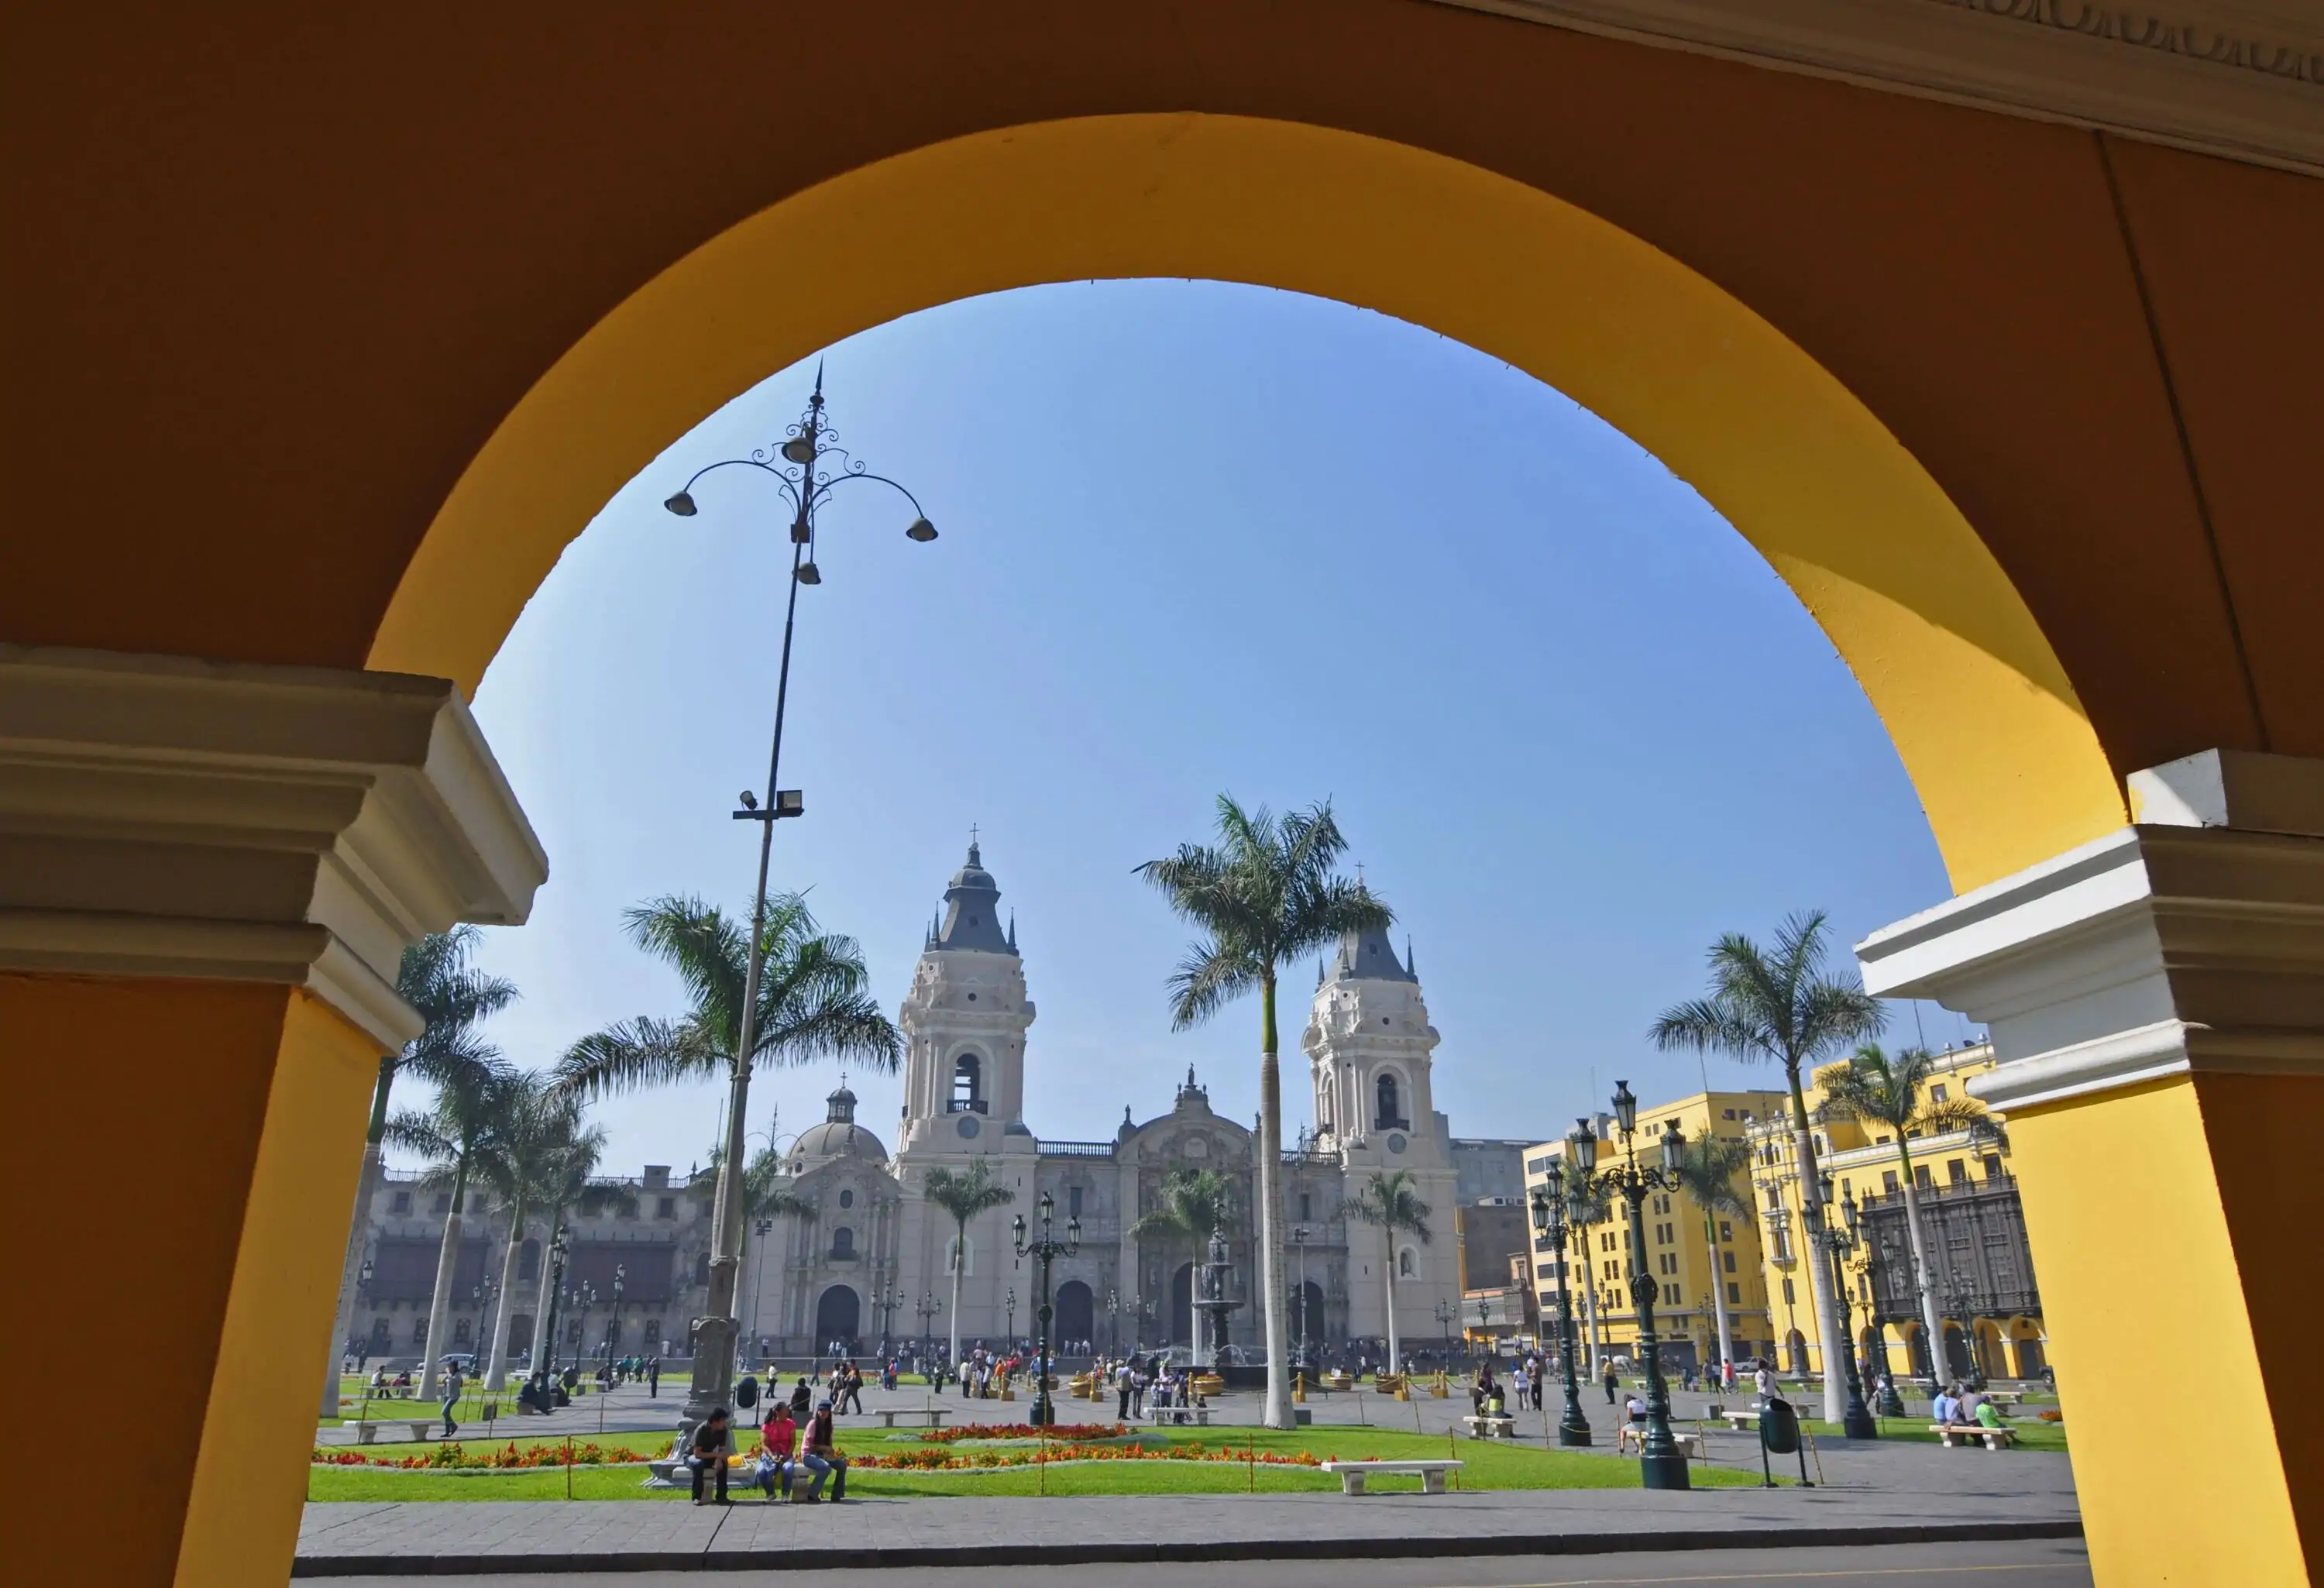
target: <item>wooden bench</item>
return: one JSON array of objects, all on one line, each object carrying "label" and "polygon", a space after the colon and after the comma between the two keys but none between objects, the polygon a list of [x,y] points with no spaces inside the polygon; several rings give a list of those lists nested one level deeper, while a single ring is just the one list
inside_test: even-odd
[{"label": "wooden bench", "polygon": [[[1707,1460],[1707,1452],[1703,1437],[1701,1434],[1674,1429],[1673,1436],[1675,1445],[1681,1453],[1694,1460]],[[1625,1423],[1617,1426],[1617,1456],[1635,1446],[1642,1453],[1646,1429],[1637,1425]]]},{"label": "wooden bench", "polygon": [[1496,1416],[1488,1414],[1464,1416],[1460,1419],[1468,1426],[1472,1438],[1515,1438],[1514,1418],[1506,1415]]},{"label": "wooden bench", "polygon": [[2009,1447],[2015,1437],[2015,1430],[2006,1427],[1988,1427],[1977,1424],[1932,1424],[1930,1429],[1940,1436],[1941,1443],[1947,1447],[1952,1447],[1957,1435],[1964,1440],[1981,1439],[1988,1450],[1997,1452]]},{"label": "wooden bench", "polygon": [[1321,1470],[1340,1476],[1345,1495],[1360,1495],[1367,1492],[1367,1479],[1373,1475],[1413,1475],[1420,1478],[1424,1493],[1439,1494],[1445,1492],[1447,1474],[1466,1464],[1458,1459],[1417,1459],[1414,1460],[1329,1461],[1321,1463]]},{"label": "wooden bench", "polygon": [[948,1408],[930,1407],[922,1408],[880,1408],[865,1415],[877,1416],[881,1418],[884,1429],[895,1429],[899,1417],[914,1419],[912,1426],[924,1426],[933,1428],[941,1428],[951,1413]]}]

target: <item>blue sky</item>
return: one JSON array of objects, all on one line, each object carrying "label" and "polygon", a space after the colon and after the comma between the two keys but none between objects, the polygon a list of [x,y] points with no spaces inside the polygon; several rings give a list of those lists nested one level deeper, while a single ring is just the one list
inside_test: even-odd
[{"label": "blue sky", "polygon": [[[1950,892],[1923,816],[1885,734],[1830,643],[1763,562],[1682,479],[1561,394],[1476,351],[1386,317],[1297,295],[1215,283],[1143,281],[1041,288],[954,304],[869,331],[827,351],[826,392],[841,441],[916,491],[943,533],[926,547],[905,540],[903,501],[868,485],[843,492],[824,520],[821,586],[803,592],[783,782],[806,790],[809,816],[778,829],[777,882],[807,888],[825,927],[856,936],[891,1012],[973,822],[1018,924],[1038,1020],[1028,1043],[1028,1119],[1041,1136],[1083,1140],[1160,1111],[1191,1062],[1220,1110],[1248,1120],[1256,1107],[1256,1004],[1189,1034],[1170,1032],[1161,982],[1188,937],[1131,868],[1207,831],[1215,793],[1284,806],[1330,797],[1370,882],[1400,914],[1439,1032],[1435,1096],[1460,1134],[1545,1136],[1626,1077],[1648,1099],[1696,1086],[1696,1060],[1656,1054],[1641,1035],[1658,1009],[1701,988],[1703,949],[1723,929],[1765,934],[1790,909],[1830,909],[1840,946]],[[700,464],[767,444],[804,405],[813,364],[773,374],[685,438],[610,502],[531,602],[481,687],[475,710],[553,861],[530,926],[491,933],[484,960],[524,993],[491,1030],[513,1058],[534,1065],[608,1020],[679,1008],[676,980],[622,938],[619,911],[650,894],[683,891],[747,907],[755,831],[728,817],[737,791],[763,782],[788,551],[779,503],[744,470],[713,477],[685,522],[658,505]],[[609,1103],[610,1169],[704,1158],[720,1103],[709,1085]],[[833,1069],[760,1072],[750,1126],[792,1132],[820,1118]],[[892,1140],[899,1082],[856,1073],[862,1120]],[[1304,1063],[1288,1054],[1286,1098],[1294,1125],[1308,1116]],[[1959,1017],[1923,1009],[1932,1045],[1966,1035]],[[1713,1063],[1712,1080],[1768,1085],[1767,1074]]]}]

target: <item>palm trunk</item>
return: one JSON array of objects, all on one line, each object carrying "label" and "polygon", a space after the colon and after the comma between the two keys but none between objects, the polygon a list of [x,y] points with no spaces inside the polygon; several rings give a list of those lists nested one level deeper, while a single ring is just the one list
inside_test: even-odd
[{"label": "palm trunk", "polygon": [[1733,1360],[1729,1319],[1720,1262],[1720,1248],[1716,1233],[1717,1226],[1714,1215],[1706,1210],[1706,1237],[1711,1273],[1711,1286],[1714,1306],[1718,1345],[1720,1362]]},{"label": "palm trunk", "polygon": [[1258,1279],[1261,1292],[1268,1375],[1262,1425],[1273,1428],[1289,1428],[1295,1425],[1288,1368],[1289,1343],[1282,1282],[1280,1196],[1282,1128],[1275,980],[1270,971],[1261,983],[1263,1035],[1260,1080],[1257,1233],[1259,1245]]},{"label": "palm trunk", "polygon": [[1831,1280],[1829,1256],[1819,1236],[1822,1222],[1821,1188],[1817,1172],[1812,1134],[1796,1066],[1787,1066],[1797,1159],[1801,1167],[1801,1193],[1806,1251],[1802,1255],[1809,1274],[1823,1381],[1823,1418],[1836,1426],[1846,1420],[1846,1368],[1834,1353],[1835,1343],[1842,1352],[1849,1350],[1839,1323],[1836,1298]]},{"label": "palm trunk", "polygon": [[961,1360],[961,1325],[960,1300],[962,1274],[964,1268],[966,1246],[966,1221],[956,1221],[957,1242],[954,1255],[951,1292],[952,1313],[950,1334],[950,1360],[954,1371],[958,1369]]},{"label": "palm trunk", "polygon": [[414,1396],[423,1401],[432,1397],[438,1362],[446,1346],[445,1335],[452,1300],[452,1290],[463,1221],[465,1187],[468,1171],[465,1153],[457,1165],[434,1286],[426,1346]]},{"label": "palm trunk", "polygon": [[540,1254],[530,1366],[533,1374],[547,1371],[555,1343],[549,1335],[551,1313],[554,1301],[555,1276],[552,1248],[564,1209],[561,1204],[550,1206],[546,1225],[548,1235]]},{"label": "palm trunk", "polygon": [[1917,1196],[1917,1186],[1909,1153],[1901,1126],[1898,1130],[1898,1145],[1911,1255],[1916,1269],[1916,1288],[1923,1312],[1923,1326],[1928,1332],[1930,1374],[1932,1390],[1950,1373],[1950,1365],[1944,1353],[1943,1321],[1937,1293],[1937,1279],[1927,1256]]},{"label": "palm trunk", "polygon": [[329,1418],[339,1416],[340,1360],[350,1334],[360,1264],[369,1242],[368,1210],[377,1187],[390,1090],[398,1064],[398,1056],[387,1055],[381,1059],[344,1260],[332,1338],[320,1405],[321,1415]]},{"label": "palm trunk", "polygon": [[502,1303],[500,1315],[493,1319],[493,1336],[489,1343],[484,1386],[488,1390],[497,1392],[504,1389],[506,1364],[506,1312],[513,1292],[519,1252],[524,1238],[525,1213],[523,1199],[520,1196],[512,1206],[510,1232],[505,1251],[498,1293]]},{"label": "palm trunk", "polygon": [[1396,1291],[1396,1226],[1391,1223],[1383,1226],[1387,1248],[1387,1259],[1384,1270],[1387,1316],[1388,1371],[1392,1374],[1400,1371],[1400,1343],[1397,1319]]}]

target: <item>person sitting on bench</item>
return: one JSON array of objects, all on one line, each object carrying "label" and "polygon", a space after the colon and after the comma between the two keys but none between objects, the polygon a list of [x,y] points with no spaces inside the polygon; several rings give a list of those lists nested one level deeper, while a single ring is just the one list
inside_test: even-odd
[{"label": "person sitting on bench", "polygon": [[777,1402],[772,1415],[762,1428],[762,1442],[753,1473],[753,1486],[763,1488],[770,1500],[788,1497],[795,1463],[798,1428],[790,1417],[788,1402]]},{"label": "person sitting on bench", "polygon": [[727,1447],[729,1436],[728,1411],[719,1407],[696,1429],[686,1458],[692,1473],[692,1502],[697,1506],[704,1503],[704,1481],[706,1474],[715,1471],[716,1503],[728,1504],[728,1482]]}]

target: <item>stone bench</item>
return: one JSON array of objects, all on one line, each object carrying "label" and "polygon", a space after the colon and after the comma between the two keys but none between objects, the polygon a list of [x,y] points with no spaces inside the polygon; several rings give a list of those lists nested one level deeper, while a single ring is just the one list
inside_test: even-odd
[{"label": "stone bench", "polygon": [[1209,1426],[1210,1408],[1206,1407],[1166,1406],[1162,1407],[1148,1407],[1147,1414],[1148,1419],[1158,1426],[1167,1425]]},{"label": "stone bench", "polygon": [[1722,1414],[1725,1420],[1734,1431],[1744,1432],[1756,1431],[1758,1424],[1759,1414],[1756,1411],[1747,1410],[1729,1410]]},{"label": "stone bench", "polygon": [[899,1417],[913,1419],[908,1426],[923,1426],[933,1428],[941,1428],[952,1413],[948,1408],[931,1407],[920,1408],[877,1408],[864,1414],[880,1417],[885,1429],[897,1428]]},{"label": "stone bench", "polygon": [[1945,1447],[1952,1447],[1957,1436],[1964,1441],[1981,1440],[1988,1450],[1997,1452],[2009,1447],[2015,1436],[2015,1430],[2006,1427],[1988,1427],[1977,1424],[1932,1424],[1929,1429],[1940,1436],[1941,1442]]},{"label": "stone bench", "polygon": [[1320,1464],[1322,1471],[1340,1476],[1345,1495],[1360,1495],[1367,1492],[1367,1479],[1373,1475],[1408,1475],[1420,1477],[1424,1493],[1440,1494],[1445,1492],[1447,1474],[1466,1464],[1457,1459],[1417,1459],[1414,1460],[1327,1461]]},{"label": "stone bench", "polygon": [[1515,1438],[1514,1418],[1506,1415],[1465,1415],[1460,1419],[1468,1426],[1472,1437],[1484,1438]]},{"label": "stone bench", "polygon": [[[1707,1460],[1705,1441],[1702,1434],[1674,1429],[1673,1436],[1675,1445],[1681,1453],[1694,1460]],[[1637,1425],[1626,1423],[1617,1427],[1617,1454],[1620,1455],[1629,1449],[1636,1448],[1642,1454],[1646,1429]]]}]

